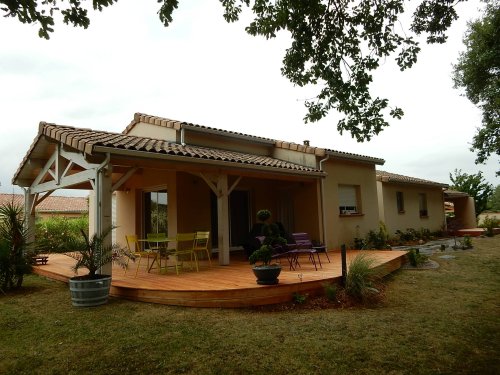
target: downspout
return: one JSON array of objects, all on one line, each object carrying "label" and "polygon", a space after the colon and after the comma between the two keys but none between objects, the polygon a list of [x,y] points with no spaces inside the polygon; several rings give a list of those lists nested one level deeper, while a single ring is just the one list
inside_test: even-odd
[{"label": "downspout", "polygon": [[105,160],[96,168],[95,191],[95,211],[94,216],[96,220],[94,230],[99,236],[102,235],[102,224],[98,218],[102,217],[101,216],[102,204],[102,195],[100,191],[101,187],[99,176],[99,174],[108,164],[110,160],[110,153],[107,151]]},{"label": "downspout", "polygon": [[[323,242],[327,247],[327,243],[326,212],[325,207],[324,178],[321,178],[320,186],[321,190],[321,201],[322,213],[323,235]],[[327,154],[326,156],[327,157],[319,161],[319,168],[322,172],[323,170],[323,163],[327,161],[331,155]]]},{"label": "downspout", "polygon": [[182,125],[181,129],[181,133],[180,135],[181,137],[180,141],[182,146],[183,146],[187,145],[185,143],[185,129]]}]

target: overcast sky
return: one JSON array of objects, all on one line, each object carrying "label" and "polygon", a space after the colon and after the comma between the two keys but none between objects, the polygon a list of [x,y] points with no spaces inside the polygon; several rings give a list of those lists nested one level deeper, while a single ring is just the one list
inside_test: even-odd
[{"label": "overcast sky", "polygon": [[2,115],[0,141],[0,192],[21,192],[11,185],[11,179],[37,133],[39,121],[117,132],[121,132],[138,112],[223,129],[298,143],[308,140],[315,146],[383,158],[387,162],[378,169],[450,184],[449,173],[457,168],[470,174],[481,170],[488,181],[496,186],[500,180],[494,176],[499,167],[499,158],[493,158],[485,165],[474,165],[475,154],[469,151],[471,139],[481,122],[480,111],[453,87],[451,76],[452,66],[463,47],[462,40],[467,20],[478,17],[480,2],[475,0],[457,6],[460,18],[450,30],[447,45],[423,46],[418,63],[410,70],[401,72],[389,58],[376,75],[372,91],[373,96],[387,97],[392,106],[401,106],[406,114],[402,120],[390,120],[391,126],[369,142],[357,143],[347,134],[340,136],[336,130],[337,115],[333,114],[315,124],[304,124],[304,99],[314,96],[314,88],[296,88],[280,75],[281,60],[290,40],[284,35],[270,41],[250,36],[244,32],[245,21],[228,25],[222,18],[223,9],[218,0],[181,2],[180,8],[174,12],[174,23],[165,29],[156,16],[159,5],[154,1],[122,0],[101,13],[91,12],[91,26],[86,30],[56,23],[56,31],[48,42],[37,37],[37,25],[23,25],[14,19],[0,18],[0,107]]}]

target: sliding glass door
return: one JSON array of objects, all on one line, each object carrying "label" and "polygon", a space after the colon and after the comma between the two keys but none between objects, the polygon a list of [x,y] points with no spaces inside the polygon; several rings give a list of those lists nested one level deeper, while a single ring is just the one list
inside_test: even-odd
[{"label": "sliding glass door", "polygon": [[167,190],[158,190],[160,191],[145,192],[144,195],[145,230],[145,234],[152,233],[165,233],[168,237],[168,217],[167,213],[168,201],[168,197]]}]

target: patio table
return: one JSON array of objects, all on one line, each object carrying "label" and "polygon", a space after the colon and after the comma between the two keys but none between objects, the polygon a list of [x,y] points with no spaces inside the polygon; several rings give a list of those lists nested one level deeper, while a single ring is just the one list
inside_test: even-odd
[{"label": "patio table", "polygon": [[[162,252],[165,256],[165,273],[167,269],[167,263],[169,252],[167,246],[168,242],[172,242],[176,241],[176,237],[153,237],[155,238],[143,239],[139,239],[138,242],[144,242],[149,244],[156,243],[155,247],[150,246],[150,250],[158,253],[159,259],[158,265],[160,274],[162,271],[162,264],[161,266]],[[148,271],[149,273],[153,267],[154,261],[149,268]]]}]

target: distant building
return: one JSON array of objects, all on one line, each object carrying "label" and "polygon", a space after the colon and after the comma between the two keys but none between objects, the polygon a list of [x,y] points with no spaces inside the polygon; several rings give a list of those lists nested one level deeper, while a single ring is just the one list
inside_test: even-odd
[{"label": "distant building", "polygon": [[[46,218],[57,216],[58,217],[66,217],[70,218],[77,217],[88,214],[88,198],[86,197],[49,196],[37,205],[35,210],[37,217]],[[24,206],[24,195],[20,194],[10,194],[0,193],[0,205],[2,205],[13,202],[15,205]]]}]

